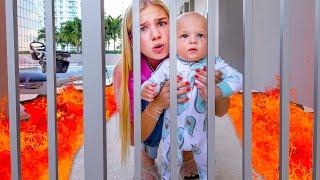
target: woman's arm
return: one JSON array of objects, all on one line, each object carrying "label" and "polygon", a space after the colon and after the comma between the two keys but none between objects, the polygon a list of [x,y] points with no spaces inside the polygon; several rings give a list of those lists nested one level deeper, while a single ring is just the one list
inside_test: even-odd
[{"label": "woman's arm", "polygon": [[[142,141],[143,141],[149,137],[156,125],[158,119],[162,112],[169,107],[170,102],[169,95],[170,88],[169,85],[169,81],[167,81],[162,87],[159,94],[156,96],[154,101],[148,104],[144,111],[142,113],[142,128],[141,137]],[[182,81],[182,78],[178,77],[177,78],[177,86],[179,90],[177,92],[177,96],[184,94],[188,91],[189,83],[185,81]],[[189,100],[186,98],[178,98],[177,101],[179,103],[184,103]]]},{"label": "woman's arm", "polygon": [[115,97],[116,107],[120,107],[120,98],[118,98],[122,96],[120,96],[120,92],[119,90],[121,87],[121,75],[120,66],[121,65],[117,64],[114,69],[113,76],[113,82],[114,88],[113,86]]},{"label": "woman's arm", "polygon": [[[161,113],[157,113],[159,112],[161,107],[165,106],[165,104],[161,103],[158,102],[167,102],[163,99],[165,99],[167,94],[167,87],[163,87],[158,96],[155,98],[154,102],[148,104],[144,111],[142,112],[141,117],[142,121],[141,122],[141,140],[144,141],[150,135],[154,128],[157,122],[157,119],[152,117],[159,117]],[[121,88],[121,80],[122,78],[120,68],[120,64],[116,65],[116,66],[114,70],[114,92],[116,100],[116,104],[118,108],[122,108],[120,106],[120,93],[119,89]],[[131,145],[134,145],[134,125],[135,124],[131,123]],[[159,108],[157,112],[155,108]],[[147,110],[150,115],[147,114],[146,110]]]},{"label": "woman's arm", "polygon": [[142,119],[141,126],[141,130],[142,128],[141,135],[141,140],[143,141],[149,137],[155,127],[157,123],[158,119],[165,108],[166,109],[169,105],[169,85],[167,82],[161,89],[159,94],[155,97],[154,101],[149,103],[145,108],[141,115],[141,121]]}]

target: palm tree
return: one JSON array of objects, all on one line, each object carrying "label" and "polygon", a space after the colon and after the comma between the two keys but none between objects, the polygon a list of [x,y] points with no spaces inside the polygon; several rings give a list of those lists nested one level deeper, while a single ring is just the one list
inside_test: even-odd
[{"label": "palm tree", "polygon": [[[120,14],[118,17],[114,18],[109,15],[106,19],[105,21],[106,27],[106,31],[105,35],[108,46],[109,46],[110,40],[111,39],[112,39],[114,43],[113,44],[113,50],[116,50],[116,41],[121,38],[121,26],[122,18]],[[109,50],[109,47],[108,48]]]},{"label": "palm tree", "polygon": [[109,50],[110,42],[112,35],[111,28],[109,28],[111,25],[111,19],[109,18],[110,16],[106,17],[105,18],[105,43],[107,46],[107,50]]},{"label": "palm tree", "polygon": [[[114,30],[116,37],[116,39],[121,39],[121,30],[122,20],[122,16],[120,15],[114,20],[114,24],[115,28]],[[115,48],[115,42],[114,44],[114,50]]]},{"label": "palm tree", "polygon": [[37,41],[41,41],[44,40],[46,35],[45,34],[45,28],[42,28],[38,30],[38,32]]},{"label": "palm tree", "polygon": [[[62,37],[60,32],[56,30],[58,29],[56,28],[55,28],[56,44],[58,45],[60,44],[64,50],[64,46],[65,47],[67,43]],[[42,28],[39,30],[38,31],[37,41],[44,42],[46,37],[45,30],[45,28]]]},{"label": "palm tree", "polygon": [[71,21],[69,21],[62,23],[59,34],[60,34],[61,41],[62,40],[73,46],[75,46],[77,50],[77,53],[81,52],[81,21],[80,19],[76,17]]}]

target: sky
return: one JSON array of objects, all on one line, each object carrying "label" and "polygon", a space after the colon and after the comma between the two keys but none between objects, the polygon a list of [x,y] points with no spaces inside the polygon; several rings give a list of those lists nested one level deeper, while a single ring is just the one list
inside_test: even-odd
[{"label": "sky", "polygon": [[128,6],[131,2],[133,0],[105,0],[104,3],[105,11],[107,15],[112,15],[110,16],[115,17],[121,14],[124,14],[124,12]]},{"label": "sky", "polygon": [[[126,9],[127,8],[130,3],[131,5],[132,0],[104,0],[104,7],[106,15],[111,15],[112,17],[116,17],[121,14],[124,14]],[[81,9],[81,1],[78,1],[78,9]],[[78,15],[78,17],[81,17],[81,13],[79,10]]]}]

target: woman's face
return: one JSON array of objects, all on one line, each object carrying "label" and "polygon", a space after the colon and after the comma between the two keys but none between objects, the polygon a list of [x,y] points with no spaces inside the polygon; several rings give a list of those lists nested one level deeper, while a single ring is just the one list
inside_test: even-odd
[{"label": "woman's face", "polygon": [[140,11],[140,36],[141,40],[140,43],[141,51],[147,58],[155,60],[161,60],[165,58],[168,54],[169,48],[169,19],[167,15],[165,10],[157,6],[153,5],[149,5]]}]

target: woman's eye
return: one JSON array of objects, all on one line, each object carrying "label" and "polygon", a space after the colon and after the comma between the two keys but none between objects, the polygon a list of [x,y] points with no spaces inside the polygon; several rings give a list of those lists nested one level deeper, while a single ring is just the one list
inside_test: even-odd
[{"label": "woman's eye", "polygon": [[166,22],[161,21],[160,23],[159,21],[159,26],[163,26],[166,25]]},{"label": "woman's eye", "polygon": [[146,30],[146,27],[140,27],[140,31],[142,32]]}]

